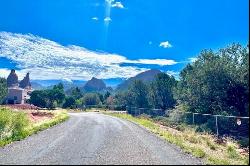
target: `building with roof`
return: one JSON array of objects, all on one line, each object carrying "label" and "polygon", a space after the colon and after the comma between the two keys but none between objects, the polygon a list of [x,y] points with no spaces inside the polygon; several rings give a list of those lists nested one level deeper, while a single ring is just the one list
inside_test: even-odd
[{"label": "building with roof", "polygon": [[11,70],[11,72],[7,78],[8,93],[6,97],[6,103],[9,104],[23,104],[27,103],[27,100],[30,99],[30,93],[33,91],[31,85],[29,76],[29,72],[24,78],[24,79],[19,82],[17,74],[16,75],[15,70]]}]

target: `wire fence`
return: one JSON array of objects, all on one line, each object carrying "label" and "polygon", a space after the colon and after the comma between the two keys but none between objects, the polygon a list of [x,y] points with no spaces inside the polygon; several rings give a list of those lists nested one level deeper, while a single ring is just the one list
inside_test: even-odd
[{"label": "wire fence", "polygon": [[144,114],[150,115],[156,117],[160,117],[164,118],[169,122],[177,124],[184,124],[191,125],[195,126],[197,131],[202,132],[210,132],[215,134],[218,136],[229,136],[237,138],[249,138],[249,117],[229,116],[220,115],[204,114],[200,113],[186,112],[175,110],[171,111],[159,109],[145,108],[130,107],[126,106],[114,105],[89,105],[84,107],[90,109],[95,108],[107,110],[120,111],[127,111],[125,112],[134,116],[138,116]]}]

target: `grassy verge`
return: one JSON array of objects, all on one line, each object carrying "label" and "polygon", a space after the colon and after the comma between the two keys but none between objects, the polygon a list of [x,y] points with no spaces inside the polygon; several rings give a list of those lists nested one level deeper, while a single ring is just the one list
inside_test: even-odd
[{"label": "grassy verge", "polygon": [[4,108],[0,108],[0,147],[1,147],[14,141],[18,141],[23,139],[33,134],[48,128],[64,121],[68,119],[69,115],[68,117],[67,111],[59,110],[51,111],[53,114],[52,118],[48,119],[38,122],[35,123],[30,121],[27,113],[19,111],[13,111],[9,109]]},{"label": "grassy verge", "polygon": [[233,140],[229,138],[226,139],[226,143],[222,144],[217,142],[217,139],[213,136],[207,133],[201,134],[202,133],[197,133],[191,128],[186,128],[180,131],[174,129],[169,127],[160,125],[156,123],[151,119],[147,117],[134,117],[130,115],[126,114],[108,113],[104,113],[106,114],[134,122],[144,127],[167,141],[180,147],[185,152],[190,153],[194,156],[204,159],[205,164],[216,165],[249,165],[249,154],[242,154],[240,151],[239,144]]}]

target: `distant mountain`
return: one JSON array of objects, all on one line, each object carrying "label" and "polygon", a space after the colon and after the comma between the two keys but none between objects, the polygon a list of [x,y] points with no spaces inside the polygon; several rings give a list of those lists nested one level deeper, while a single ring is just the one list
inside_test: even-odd
[{"label": "distant mountain", "polygon": [[147,71],[146,71],[139,74],[134,77],[132,77],[126,80],[117,86],[117,90],[126,90],[129,86],[134,80],[140,80],[147,83],[148,82],[150,82],[154,80],[156,75],[162,72],[160,70],[152,69]]},{"label": "distant mountain", "polygon": [[95,78],[94,76],[91,80],[87,81],[83,88],[84,90],[88,92],[91,91],[102,91],[106,89],[106,85],[103,80]]},{"label": "distant mountain", "polygon": [[35,89],[39,90],[40,89],[52,89],[54,85],[56,85],[60,83],[62,83],[64,86],[64,90],[66,91],[72,88],[77,87],[83,87],[85,82],[87,81],[82,81],[76,80],[68,81],[64,79],[62,80],[32,80],[31,85],[32,83],[32,88]]},{"label": "distant mountain", "polygon": [[124,81],[125,80],[127,79],[121,78],[111,78],[109,79],[103,79],[103,80],[107,87],[110,86],[108,87],[112,87],[112,89],[115,89],[117,86],[118,85]]},{"label": "distant mountain", "polygon": [[40,84],[36,82],[31,82],[31,85],[32,89],[37,90],[41,90],[46,88]]}]

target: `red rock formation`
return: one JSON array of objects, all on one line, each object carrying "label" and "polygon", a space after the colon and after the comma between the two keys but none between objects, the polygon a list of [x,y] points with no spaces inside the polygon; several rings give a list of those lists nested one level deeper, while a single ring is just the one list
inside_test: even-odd
[{"label": "red rock formation", "polygon": [[103,80],[95,78],[94,76],[93,78],[86,83],[84,87],[85,90],[88,91],[100,91],[105,89],[106,87],[105,82],[104,84]]},{"label": "red rock formation", "polygon": [[7,78],[7,86],[10,87],[18,86],[18,78],[17,74],[16,74],[14,69],[12,69],[11,72]]},{"label": "red rock formation", "polygon": [[28,72],[22,81],[20,81],[19,86],[19,87],[24,89],[25,88],[29,88],[27,89],[31,88],[30,77],[29,79],[29,74]]}]

